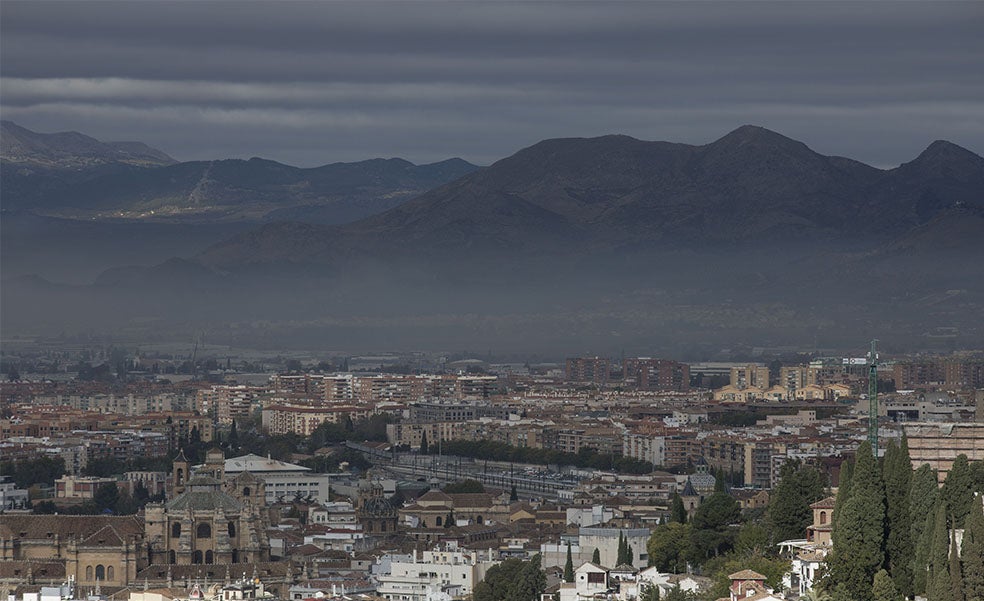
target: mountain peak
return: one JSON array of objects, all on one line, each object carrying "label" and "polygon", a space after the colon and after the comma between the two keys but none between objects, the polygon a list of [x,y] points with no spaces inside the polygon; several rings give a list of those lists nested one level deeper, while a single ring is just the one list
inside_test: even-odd
[{"label": "mountain peak", "polygon": [[744,145],[749,144],[775,146],[783,145],[788,146],[793,145],[806,148],[804,144],[761,126],[752,125],[746,124],[739,127],[712,143],[712,145]]},{"label": "mountain peak", "polygon": [[954,160],[963,161],[983,161],[982,157],[954,143],[944,140],[936,140],[929,145],[914,161],[950,161]]}]

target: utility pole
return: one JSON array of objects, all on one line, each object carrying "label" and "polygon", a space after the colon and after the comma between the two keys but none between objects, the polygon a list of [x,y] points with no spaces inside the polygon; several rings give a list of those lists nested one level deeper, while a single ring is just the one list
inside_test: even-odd
[{"label": "utility pole", "polygon": [[878,453],[878,410],[877,387],[878,389],[877,371],[878,357],[876,349],[877,339],[871,341],[871,346],[868,358],[869,362],[869,378],[868,395],[869,405],[868,428],[868,438],[873,454],[877,459]]}]

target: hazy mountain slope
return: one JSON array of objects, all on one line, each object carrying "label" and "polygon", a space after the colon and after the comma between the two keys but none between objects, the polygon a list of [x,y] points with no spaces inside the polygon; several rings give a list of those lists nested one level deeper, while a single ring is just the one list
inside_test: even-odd
[{"label": "hazy mountain slope", "polygon": [[76,169],[116,163],[144,166],[157,166],[173,164],[175,160],[163,152],[139,142],[104,142],[77,132],[63,132],[48,134],[34,132],[5,119],[0,124],[0,158],[23,168]]},{"label": "hazy mountain slope", "polygon": [[478,168],[460,159],[418,166],[401,159],[377,159],[355,163],[338,163],[310,169],[302,169],[258,158],[247,160],[229,160],[184,162],[152,169],[137,169],[128,165],[89,170],[83,173],[28,172],[8,167],[3,172],[6,208],[60,217],[87,219],[122,219],[206,221],[299,219],[322,223],[344,223],[388,209],[412,197]]},{"label": "hazy mountain slope", "polygon": [[463,254],[489,252],[556,254],[655,250],[682,246],[699,248],[723,245],[767,245],[806,240],[818,243],[870,244],[903,235],[951,206],[984,202],[984,159],[951,144],[935,143],[914,161],[887,172],[845,158],[821,156],[799,142],[758,127],[744,126],[708,145],[700,146],[641,141],[622,136],[544,141],[384,213],[338,228],[307,228],[300,232],[289,230],[290,245],[280,244],[284,228],[271,226],[216,245],[198,257],[205,264],[229,271],[261,263],[328,263],[339,258],[363,257],[380,260],[448,253]]}]

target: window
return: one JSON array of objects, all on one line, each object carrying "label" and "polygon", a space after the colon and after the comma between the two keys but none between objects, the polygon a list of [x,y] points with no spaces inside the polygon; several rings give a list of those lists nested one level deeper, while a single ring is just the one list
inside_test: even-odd
[{"label": "window", "polygon": [[172,538],[179,538],[181,534],[181,524],[176,522],[177,523],[172,524],[171,530],[171,534]]},{"label": "window", "polygon": [[175,564],[176,562],[176,555],[174,550],[170,550],[168,553],[168,563],[171,564]]},{"label": "window", "polygon": [[95,573],[95,577],[97,581],[105,580],[105,567],[100,564],[96,566]]},{"label": "window", "polygon": [[208,564],[213,564],[214,562],[214,555],[212,550],[208,550],[205,554],[205,563]]},{"label": "window", "polygon": [[115,580],[114,571],[114,567],[112,566],[108,566],[106,570],[107,579],[111,581]]},{"label": "window", "polygon": [[85,577],[87,581],[91,581],[93,578],[93,567],[91,566],[87,566],[85,570]]},{"label": "window", "polygon": [[202,523],[197,526],[196,533],[196,538],[211,538],[211,528],[209,524],[205,523]]},{"label": "window", "polygon": [[244,487],[243,490],[243,496],[248,497],[250,496],[251,492],[251,491],[250,487]]},{"label": "window", "polygon": [[231,538],[236,536],[236,527],[234,522],[229,522],[228,525],[228,534]]},{"label": "window", "polygon": [[601,572],[592,572],[587,574],[589,583],[598,583],[605,584],[605,573]]},{"label": "window", "polygon": [[821,511],[820,514],[820,523],[821,525],[826,524],[827,520],[827,515],[825,511]]},{"label": "window", "polygon": [[195,564],[202,564],[203,562],[203,556],[202,551],[198,550],[196,550],[193,554],[192,563]]}]

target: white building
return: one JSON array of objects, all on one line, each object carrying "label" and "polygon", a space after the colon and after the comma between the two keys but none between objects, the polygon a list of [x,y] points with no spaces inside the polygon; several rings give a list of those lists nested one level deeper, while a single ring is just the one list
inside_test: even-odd
[{"label": "white building", "polygon": [[290,501],[299,494],[302,498],[311,497],[314,501],[328,502],[330,485],[329,474],[319,474],[309,468],[251,454],[225,460],[224,469],[226,477],[232,479],[244,471],[265,480],[266,502],[270,505],[279,501]]},{"label": "white building", "polygon": [[562,583],[559,592],[560,601],[584,601],[599,598],[606,598],[610,591],[607,569],[591,562],[586,562],[574,571],[574,583]]},{"label": "white building", "polygon": [[625,537],[632,550],[632,566],[639,568],[645,568],[648,564],[648,555],[647,544],[652,532],[647,528],[618,528],[596,527],[580,527],[578,545],[582,551],[590,551],[593,555],[593,550],[598,548],[600,556],[600,564],[607,566],[615,566],[618,555],[618,544],[620,535]]},{"label": "white building", "polygon": [[16,488],[16,483],[8,476],[0,476],[0,510],[6,511],[15,510],[19,510],[30,511],[31,506],[29,498],[29,491],[26,489],[20,489]]},{"label": "white building", "polygon": [[500,563],[491,549],[484,553],[459,551],[455,544],[448,544],[445,548],[423,552],[419,557],[415,551],[410,562],[394,560],[390,561],[390,573],[377,575],[378,585],[376,594],[390,601],[427,601],[443,594],[455,597],[470,595],[477,583],[483,580],[488,569]]}]

